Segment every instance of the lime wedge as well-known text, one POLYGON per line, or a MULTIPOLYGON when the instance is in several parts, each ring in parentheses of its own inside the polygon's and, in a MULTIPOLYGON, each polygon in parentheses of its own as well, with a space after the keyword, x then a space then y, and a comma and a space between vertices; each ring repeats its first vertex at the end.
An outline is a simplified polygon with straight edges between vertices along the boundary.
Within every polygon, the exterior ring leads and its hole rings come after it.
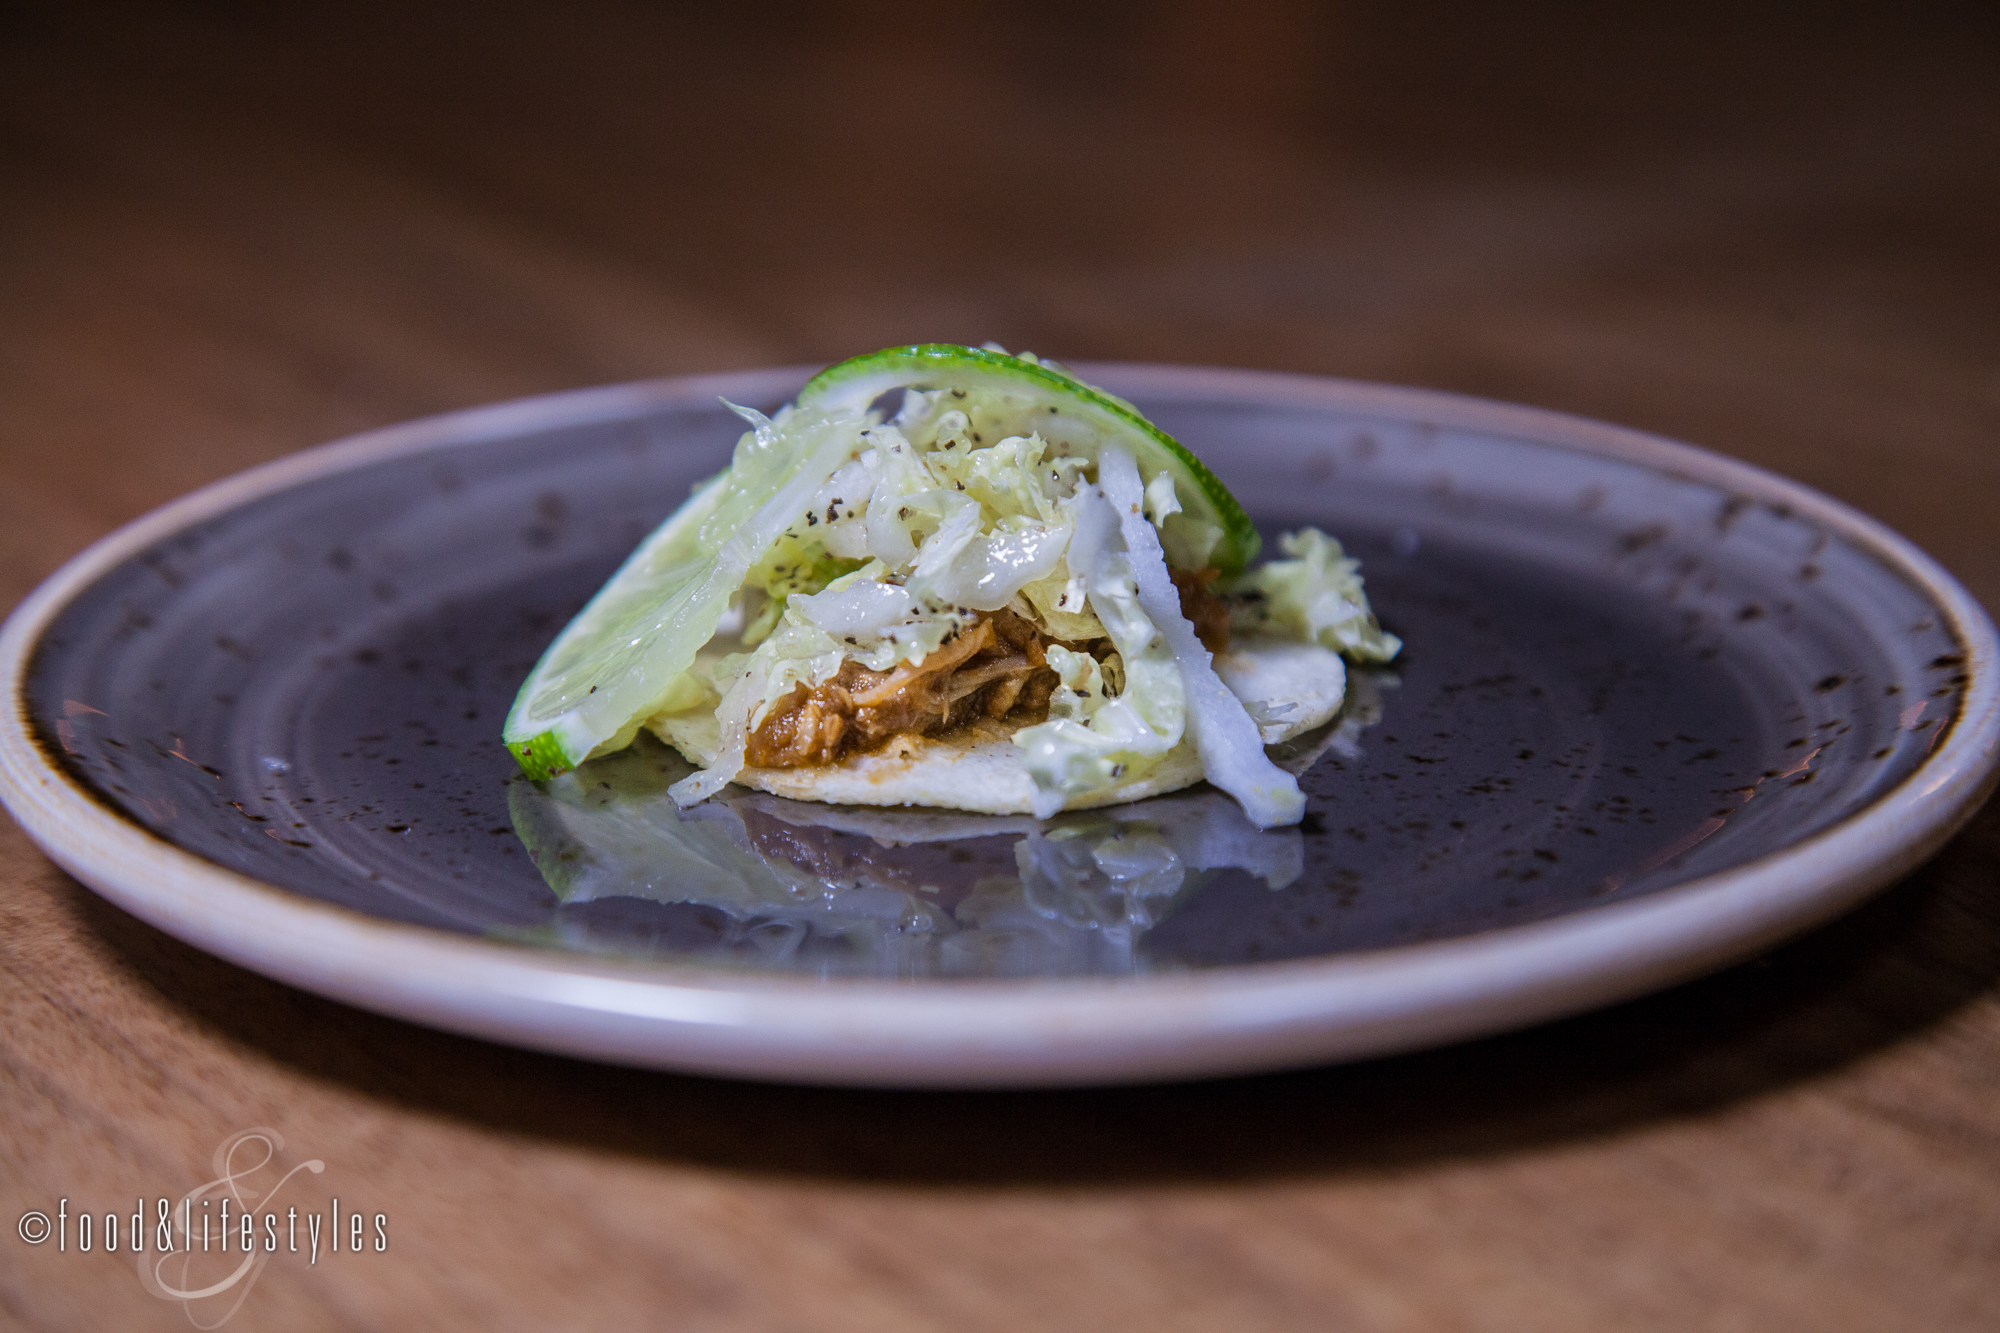
MULTIPOLYGON (((1186 518, 1220 533, 1213 547, 1200 553, 1226 577, 1241 572, 1256 555, 1261 540, 1253 524, 1228 489, 1190 450, 1146 419, 1132 404, 1079 381, 1051 364, 996 351, 949 344, 923 344, 891 348, 850 359, 821 372, 805 385, 797 399, 799 406, 862 412, 880 395, 899 388, 993 391, 1034 405, 1033 425, 1045 438, 1073 444, 1092 455, 1101 443, 1117 443, 1133 455, 1143 477, 1152 478, 1164 469, 1172 478, 1186 518)), ((1180 519, 1168 519, 1168 555, 1175 555, 1173 540, 1180 519)), ((1009 425, 1024 426, 1028 418, 1018 416, 1009 425)))
POLYGON ((697 487, 690 499, 644 542, 551 644, 517 695, 503 731, 503 740, 530 778, 541 780, 629 743, 641 721, 663 710, 692 707, 708 690, 687 673, 699 649, 708 642, 744 578, 854 446, 861 421, 856 415, 795 412, 782 431, 763 420, 740 442, 730 469, 697 487))
POLYGON ((503 731, 505 742, 529 777, 539 781, 576 766, 596 745, 575 714, 602 695, 611 712, 626 710, 627 719, 659 693, 664 682, 649 683, 636 673, 619 682, 604 668, 624 657, 649 610, 665 602, 714 556, 714 543, 703 540, 703 529, 726 495, 727 471, 701 484, 679 510, 650 535, 554 641, 519 690, 503 731), (650 690, 649 700, 635 697, 650 690))

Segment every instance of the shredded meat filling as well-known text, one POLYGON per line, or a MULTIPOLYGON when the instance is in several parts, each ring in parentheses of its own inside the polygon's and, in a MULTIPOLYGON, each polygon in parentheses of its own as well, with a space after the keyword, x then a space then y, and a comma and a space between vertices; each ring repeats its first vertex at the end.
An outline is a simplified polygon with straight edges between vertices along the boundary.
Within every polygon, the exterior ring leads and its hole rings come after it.
POLYGON ((1219 570, 1207 568, 1198 572, 1170 569, 1170 575, 1179 595, 1182 614, 1190 621, 1198 638, 1211 653, 1219 654, 1227 650, 1229 643, 1229 613, 1227 605, 1210 592, 1207 585, 1218 576, 1219 570))
POLYGON ((999 718, 1044 714, 1058 677, 1046 664, 1044 636, 1031 622, 1005 609, 987 615, 943 644, 920 663, 900 665, 889 671, 872 671, 850 660, 835 676, 809 691, 802 686, 774 706, 748 740, 745 759, 753 766, 776 769, 833 763, 848 755, 873 749, 899 734, 936 734, 979 717, 999 718))
MULTIPOLYGON (((849 660, 832 678, 809 690, 802 686, 777 703, 746 741, 746 763, 760 768, 789 768, 835 763, 849 755, 872 750, 901 734, 934 735, 980 718, 1043 717, 1059 678, 1045 662, 1045 636, 1032 622, 1006 609, 988 614, 946 641, 920 663, 877 672, 849 660)), ((1210 652, 1223 652, 1228 646, 1228 607, 1207 590, 1218 571, 1209 568, 1198 573, 1170 570, 1181 601, 1181 608, 1210 652)), ((1073 651, 1090 651, 1090 646, 1064 643, 1073 651)))

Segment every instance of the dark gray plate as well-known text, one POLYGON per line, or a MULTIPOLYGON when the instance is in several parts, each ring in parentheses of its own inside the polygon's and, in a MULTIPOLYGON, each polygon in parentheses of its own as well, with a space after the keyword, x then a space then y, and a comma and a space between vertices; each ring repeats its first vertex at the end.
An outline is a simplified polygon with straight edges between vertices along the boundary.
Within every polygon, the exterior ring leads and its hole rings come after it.
MULTIPOLYGON (((1259 834, 1212 793, 1057 822, 841 811, 740 794, 679 818, 659 792, 681 770, 658 746, 592 765, 544 791, 522 781, 497 736, 513 693, 547 642, 638 540, 726 456, 740 426, 715 396, 773 408, 801 379, 787 371, 579 393, 425 422, 284 461, 181 502, 88 552, 18 612, 7 633, 24 670, 25 748, 7 768, 9 803, 56 857, 145 916, 252 965, 398 1013, 621 1058, 814 1077, 885 1077, 867 1065, 690 1055, 673 1041, 619 1045, 502 1023, 491 994, 401 1002, 350 970, 340 985, 144 901, 161 870, 85 864, 96 818, 142 838, 134 848, 279 889, 263 909, 342 907, 367 919, 496 940, 484 951, 533 968, 768 994, 764 978, 899 977, 906 1005, 949 986, 920 979, 1134 975, 1163 996, 1177 979, 1311 973, 1244 965, 1426 957, 1408 945, 1553 939, 1545 929, 1745 871, 1778 872, 1788 907, 1722 916, 1676 953, 1619 971, 1626 992, 1714 962, 1839 909, 1934 847, 1974 806, 1993 769, 1992 628, 1960 588, 1893 534, 1803 488, 1709 455, 1591 423, 1452 397, 1294 378, 1165 368, 1091 367, 1084 373, 1133 399, 1209 461, 1268 530, 1317 523, 1362 557, 1372 600, 1409 648, 1395 666, 1359 682, 1356 705, 1303 774, 1311 809, 1302 828, 1259 834), (1867 857, 1826 863, 1825 836, 1874 817, 1867 857), (61 774, 55 823, 27 808, 61 774)), ((1354 1022, 1321 1012, 1315 1042, 1221 1044, 1203 1058, 1150 1054, 1130 1072, 1232 1067, 1384 1046, 1326 1039, 1354 1022)), ((1523 1009, 1453 998, 1457 1015, 1414 1037, 1431 1040, 1611 996, 1602 982, 1523 1009)), ((1049 1049, 978 1077, 1076 1077, 1075 1052, 1049 1049)), ((929 1051, 937 1081, 959 1081, 950 1050, 929 1051)), ((913 1056, 894 1077, 930 1082, 913 1056)))

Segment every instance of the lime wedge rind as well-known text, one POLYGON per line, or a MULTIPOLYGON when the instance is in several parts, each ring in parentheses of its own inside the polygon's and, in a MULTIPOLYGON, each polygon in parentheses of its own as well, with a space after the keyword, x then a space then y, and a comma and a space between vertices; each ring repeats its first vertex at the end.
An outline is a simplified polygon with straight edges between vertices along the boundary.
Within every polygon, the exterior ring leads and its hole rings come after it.
POLYGON ((523 771, 532 781, 544 781, 571 769, 576 765, 565 752, 555 732, 551 730, 542 732, 525 741, 508 743, 508 748, 514 755, 523 771))

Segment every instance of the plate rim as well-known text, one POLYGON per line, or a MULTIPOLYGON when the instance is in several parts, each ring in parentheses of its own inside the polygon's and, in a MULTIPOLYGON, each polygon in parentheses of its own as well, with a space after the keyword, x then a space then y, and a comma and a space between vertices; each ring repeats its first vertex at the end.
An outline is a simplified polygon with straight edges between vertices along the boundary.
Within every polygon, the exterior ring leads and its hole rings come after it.
POLYGON ((1854 813, 1777 851, 1640 898, 1449 939, 1302 959, 1125 978, 821 981, 564 953, 387 920, 298 895, 185 852, 101 801, 43 749, 28 717, 25 675, 43 631, 70 602, 111 569, 189 526, 284 489, 391 458, 727 397, 783 397, 819 367, 787 366, 563 391, 419 418, 299 451, 210 483, 108 532, 50 574, 0 625, 0 660, 14 705, 0 721, 0 801, 51 860, 115 905, 188 944, 282 982, 398 1018, 548 1051, 649 1067, 803 1082, 888 1086, 1015 1086, 1098 1083, 1237 1073, 1390 1053, 1505 1031, 1636 996, 1717 969, 1840 914, 1929 858, 1981 806, 2000 778, 2000 638, 1980 604, 1937 562, 1888 526, 1800 482, 1689 444, 1572 414, 1441 391, 1291 373, 1147 363, 1077 363, 1076 370, 1129 396, 1242 401, 1369 412, 1434 426, 1469 428, 1619 461, 1789 507, 1852 544, 1932 603, 1965 659, 1966 683, 1942 736, 1910 775, 1854 813))

